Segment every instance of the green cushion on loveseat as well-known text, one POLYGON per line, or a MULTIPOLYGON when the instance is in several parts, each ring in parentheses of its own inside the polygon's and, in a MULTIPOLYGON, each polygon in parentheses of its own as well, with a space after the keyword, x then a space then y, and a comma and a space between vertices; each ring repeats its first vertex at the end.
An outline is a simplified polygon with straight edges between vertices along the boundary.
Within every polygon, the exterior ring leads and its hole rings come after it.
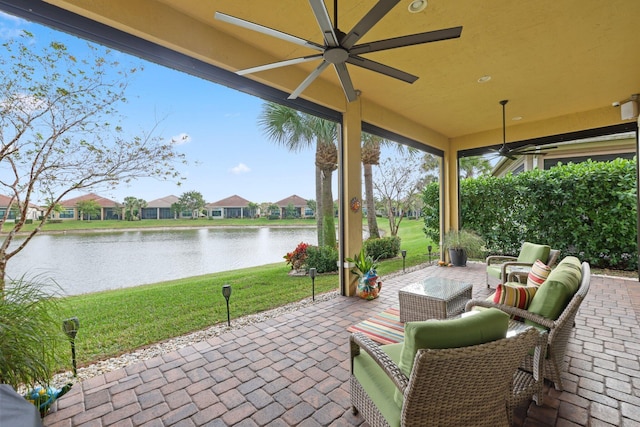
MULTIPOLYGON (((508 329, 509 315, 495 308, 490 308, 473 315, 461 318, 442 320, 430 320, 419 322, 406 322, 405 327, 405 332, 403 345, 398 366, 405 375, 410 376, 416 354, 419 349, 437 349, 465 347, 484 343, 504 338, 508 329)), ((394 398, 399 405, 402 401, 402 397, 399 391, 395 391, 394 398)))
MULTIPOLYGON (((376 406, 380 411, 390 426, 400 426, 401 405, 389 398, 397 389, 390 378, 386 375, 377 363, 365 352, 361 351, 359 355, 354 358, 353 373, 376 406)), ((398 365, 401 351, 404 344, 400 343, 380 346, 382 350, 398 365)))
MULTIPOLYGON (((527 310, 531 312, 552 320, 557 320, 579 287, 582 277, 581 264, 578 258, 570 256, 563 259, 544 282, 538 289, 527 310)), ((526 320, 525 323, 541 328, 543 327, 532 321, 526 320)))

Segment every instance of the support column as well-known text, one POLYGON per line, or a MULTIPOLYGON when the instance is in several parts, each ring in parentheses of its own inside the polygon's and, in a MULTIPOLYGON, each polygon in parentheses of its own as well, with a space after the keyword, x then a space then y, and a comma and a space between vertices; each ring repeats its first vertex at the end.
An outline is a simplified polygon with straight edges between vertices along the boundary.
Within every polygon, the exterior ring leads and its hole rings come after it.
POLYGON ((350 257, 359 252, 362 246, 362 179, 361 156, 361 108, 359 97, 356 101, 347 104, 346 112, 343 116, 342 127, 342 137, 340 149, 340 183, 339 187, 340 207, 339 265, 341 293, 348 296, 356 295, 357 278, 343 262, 345 257, 350 257), (354 209, 354 204, 358 204, 358 210, 354 209))
POLYGON ((439 248, 442 260, 449 262, 448 255, 443 249, 443 237, 446 232, 450 230, 459 228, 459 181, 458 158, 458 151, 452 141, 444 152, 444 156, 442 162, 441 173, 440 200, 440 237, 439 248))

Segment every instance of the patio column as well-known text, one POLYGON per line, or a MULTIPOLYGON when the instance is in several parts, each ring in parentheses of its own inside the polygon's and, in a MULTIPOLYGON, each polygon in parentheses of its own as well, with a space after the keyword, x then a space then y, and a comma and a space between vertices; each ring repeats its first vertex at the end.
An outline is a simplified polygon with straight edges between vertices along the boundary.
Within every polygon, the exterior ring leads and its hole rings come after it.
POLYGON ((444 150, 444 156, 442 162, 441 172, 440 201, 440 237, 439 248, 442 260, 449 261, 448 254, 443 251, 442 238, 445 232, 451 229, 459 229, 459 181, 458 158, 458 150, 455 142, 450 142, 449 147, 444 150))
POLYGON ((340 233, 339 238, 340 289, 342 294, 349 296, 355 295, 357 283, 357 277, 351 273, 349 268, 344 268, 343 259, 359 252, 362 246, 362 195, 361 142, 361 109, 360 98, 355 101, 347 104, 342 123, 342 139, 340 149, 340 170, 339 196, 341 204, 339 222, 340 233), (357 210, 353 207, 352 200, 356 200, 359 205, 357 210))

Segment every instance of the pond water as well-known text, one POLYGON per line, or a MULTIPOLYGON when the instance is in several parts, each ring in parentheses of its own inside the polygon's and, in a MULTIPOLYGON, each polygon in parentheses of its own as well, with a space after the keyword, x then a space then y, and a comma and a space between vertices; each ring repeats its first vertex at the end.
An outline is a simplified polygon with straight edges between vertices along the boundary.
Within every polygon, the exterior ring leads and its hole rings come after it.
MULTIPOLYGON (((36 235, 22 251, 8 262, 8 278, 20 277, 25 274, 29 277, 39 276, 43 279, 54 279, 66 295, 73 295, 132 286, 280 262, 285 263, 283 256, 294 249, 301 242, 317 245, 316 228, 249 227, 215 228, 184 230, 104 232, 85 234, 72 233, 62 234, 36 235)), ((14 245, 22 241, 18 239, 14 245)))

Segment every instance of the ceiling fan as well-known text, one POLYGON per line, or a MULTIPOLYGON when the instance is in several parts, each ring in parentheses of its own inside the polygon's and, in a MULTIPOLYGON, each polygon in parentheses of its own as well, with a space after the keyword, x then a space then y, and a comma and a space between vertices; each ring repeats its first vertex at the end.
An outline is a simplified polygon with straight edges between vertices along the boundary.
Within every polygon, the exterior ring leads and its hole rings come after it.
MULTIPOLYGON (((502 123, 503 143, 501 147, 497 150, 493 149, 499 156, 506 157, 512 160, 518 159, 514 156, 539 155, 545 155, 546 153, 542 152, 540 148, 535 147, 527 146, 516 148, 509 148, 506 142, 506 121, 505 117, 506 105, 508 102, 508 100, 502 100, 499 102, 502 106, 502 123)), ((552 146, 550 147, 544 147, 544 149, 554 149, 558 147, 552 146)))
POLYGON ((330 65, 334 66, 345 95, 349 102, 356 100, 357 94, 350 77, 346 64, 356 65, 409 83, 415 82, 419 77, 395 68, 361 57, 362 54, 456 38, 460 37, 462 26, 426 32, 360 44, 355 44, 401 0, 379 0, 369 12, 346 34, 338 28, 337 0, 334 0, 334 18, 332 23, 323 0, 308 0, 324 38, 324 44, 322 45, 258 24, 219 12, 215 12, 215 19, 309 48, 320 53, 292 59, 285 60, 237 71, 236 74, 243 75, 315 60, 322 60, 317 67, 290 95, 287 99, 295 99, 330 65))

